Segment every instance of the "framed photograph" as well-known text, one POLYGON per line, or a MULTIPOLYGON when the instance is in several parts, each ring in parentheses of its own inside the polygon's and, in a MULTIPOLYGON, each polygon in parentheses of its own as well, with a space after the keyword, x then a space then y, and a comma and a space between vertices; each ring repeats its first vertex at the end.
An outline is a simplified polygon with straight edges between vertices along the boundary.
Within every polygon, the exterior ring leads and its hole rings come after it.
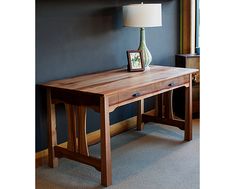
POLYGON ((128 71, 144 71, 144 65, 143 61, 142 52, 141 50, 130 50, 128 51, 127 51, 128 67, 128 71))

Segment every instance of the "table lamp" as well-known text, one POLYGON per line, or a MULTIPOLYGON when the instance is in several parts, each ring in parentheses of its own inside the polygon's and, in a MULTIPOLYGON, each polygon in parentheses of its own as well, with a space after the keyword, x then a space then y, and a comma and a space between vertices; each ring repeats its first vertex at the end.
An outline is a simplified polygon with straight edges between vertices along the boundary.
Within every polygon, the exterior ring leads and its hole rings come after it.
POLYGON ((142 50, 144 65, 145 65, 145 69, 150 69, 149 66, 152 60, 152 58, 151 54, 146 45, 145 36, 145 27, 153 27, 162 26, 161 5, 162 4, 146 4, 140 3, 142 4, 134 4, 123 6, 123 14, 124 26, 131 27, 139 27, 140 29, 140 42, 138 50, 142 50))

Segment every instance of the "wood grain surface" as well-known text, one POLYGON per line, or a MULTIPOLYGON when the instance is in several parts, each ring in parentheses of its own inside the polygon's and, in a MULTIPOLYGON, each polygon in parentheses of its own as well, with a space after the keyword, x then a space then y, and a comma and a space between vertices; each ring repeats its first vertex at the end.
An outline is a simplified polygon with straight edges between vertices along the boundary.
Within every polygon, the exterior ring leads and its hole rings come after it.
POLYGON ((145 86, 153 83, 160 82, 164 80, 174 78, 196 72, 196 69, 189 69, 172 67, 160 66, 153 65, 150 70, 143 72, 129 72, 125 69, 117 69, 109 71, 99 73, 84 75, 66 79, 52 81, 41 85, 44 86, 54 88, 58 88, 89 93, 105 95, 109 95, 120 92, 123 90, 139 87, 145 86))

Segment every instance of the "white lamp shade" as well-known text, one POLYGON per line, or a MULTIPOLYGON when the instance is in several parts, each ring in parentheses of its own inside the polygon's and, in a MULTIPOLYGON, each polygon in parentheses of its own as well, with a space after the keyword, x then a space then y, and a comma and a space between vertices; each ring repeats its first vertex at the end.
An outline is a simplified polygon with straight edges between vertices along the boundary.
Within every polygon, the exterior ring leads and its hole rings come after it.
POLYGON ((153 27, 162 26, 162 23, 161 4, 133 4, 129 5, 123 6, 123 12, 124 26, 133 27, 153 27))

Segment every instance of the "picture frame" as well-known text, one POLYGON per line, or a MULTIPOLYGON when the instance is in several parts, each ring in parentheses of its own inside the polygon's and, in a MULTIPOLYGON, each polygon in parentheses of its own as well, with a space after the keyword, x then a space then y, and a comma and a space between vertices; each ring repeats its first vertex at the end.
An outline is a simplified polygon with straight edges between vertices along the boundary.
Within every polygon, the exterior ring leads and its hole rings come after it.
POLYGON ((129 50, 127 51, 128 67, 128 71, 131 72, 143 71, 145 70, 144 66, 143 59, 142 51, 140 50, 129 50))

